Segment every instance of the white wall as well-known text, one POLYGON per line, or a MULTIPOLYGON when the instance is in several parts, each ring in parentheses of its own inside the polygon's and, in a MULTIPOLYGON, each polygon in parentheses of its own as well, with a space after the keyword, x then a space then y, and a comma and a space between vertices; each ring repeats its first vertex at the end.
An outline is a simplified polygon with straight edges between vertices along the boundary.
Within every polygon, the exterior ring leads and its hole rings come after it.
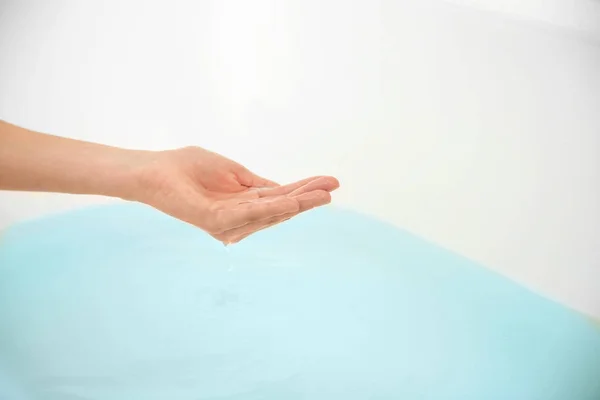
MULTIPOLYGON (((116 145, 159 149, 194 144, 217 150, 274 179, 287 182, 310 174, 336 174, 343 184, 334 201, 374 214, 475 260, 582 311, 600 317, 600 40, 592 23, 600 14, 599 2, 572 0, 567 17, 537 18, 565 1, 546 2, 547 8, 513 8, 518 18, 511 19, 491 1, 463 6, 437 1, 254 0, 193 2, 3 2, 0 11, 0 118, 38 130, 116 145)), ((52 195, 0 193, 0 225, 102 199, 52 195)))
POLYGON ((566 29, 597 38, 600 38, 600 2, 596 0, 446 0, 453 3, 472 7, 477 9, 496 12, 515 19, 524 21, 529 24, 550 25, 556 28, 566 29))

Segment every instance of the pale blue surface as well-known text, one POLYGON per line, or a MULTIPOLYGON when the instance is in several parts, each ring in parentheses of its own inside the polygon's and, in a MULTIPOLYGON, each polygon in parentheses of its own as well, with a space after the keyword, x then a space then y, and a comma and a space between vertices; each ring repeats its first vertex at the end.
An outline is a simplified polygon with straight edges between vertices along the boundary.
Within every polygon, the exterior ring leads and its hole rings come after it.
POLYGON ((12 375, 9 381, 25 389, 31 399, 160 400, 364 400, 600 400, 600 333, 585 318, 537 295, 473 263, 393 227, 354 213, 330 208, 311 212, 276 228, 260 233, 228 251, 202 232, 140 205, 127 204, 84 210, 22 224, 7 231, 0 242, 0 358, 12 375))

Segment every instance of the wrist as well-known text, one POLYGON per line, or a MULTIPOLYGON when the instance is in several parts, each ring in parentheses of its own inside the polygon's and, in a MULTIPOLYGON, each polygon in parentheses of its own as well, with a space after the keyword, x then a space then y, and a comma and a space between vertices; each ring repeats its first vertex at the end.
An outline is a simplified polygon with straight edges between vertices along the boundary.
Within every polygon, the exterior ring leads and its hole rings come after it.
POLYGON ((111 166, 104 169, 105 178, 97 181, 100 186, 97 188, 98 194, 111 197, 120 198, 128 201, 145 202, 149 188, 149 182, 153 174, 151 171, 154 161, 156 152, 152 151, 121 149, 113 149, 106 162, 111 166))

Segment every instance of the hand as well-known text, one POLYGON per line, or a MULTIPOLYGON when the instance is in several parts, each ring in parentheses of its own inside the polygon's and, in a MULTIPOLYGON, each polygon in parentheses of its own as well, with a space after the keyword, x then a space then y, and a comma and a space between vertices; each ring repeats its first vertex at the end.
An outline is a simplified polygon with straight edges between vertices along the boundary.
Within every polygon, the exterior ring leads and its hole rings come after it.
POLYGON ((222 156, 198 147, 191 147, 159 152, 127 149, 40 133, 0 121, 0 190, 30 191, 110 196, 145 203, 174 217, 199 227, 226 244, 238 242, 253 233, 291 218, 299 213, 331 202, 330 192, 339 186, 337 179, 330 177, 313 177, 293 184, 282 186, 254 174, 242 166, 222 156))
POLYGON ((235 243, 258 231, 287 220, 300 213, 329 203, 331 199, 330 192, 340 187, 338 181, 334 177, 319 176, 306 179, 292 184, 281 186, 274 182, 256 175, 241 165, 220 155, 198 147, 184 148, 153 153, 150 160, 144 164, 139 173, 142 190, 142 194, 138 200, 172 216, 201 228, 225 244, 235 243))

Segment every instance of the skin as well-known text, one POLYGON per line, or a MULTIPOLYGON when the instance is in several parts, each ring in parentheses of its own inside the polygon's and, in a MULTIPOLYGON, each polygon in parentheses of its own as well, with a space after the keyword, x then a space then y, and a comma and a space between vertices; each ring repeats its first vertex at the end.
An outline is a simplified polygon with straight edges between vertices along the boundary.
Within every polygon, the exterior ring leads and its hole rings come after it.
POLYGON ((303 212, 330 203, 332 192, 340 186, 336 178, 328 176, 314 176, 291 184, 281 185, 257 175, 241 165, 225 157, 200 147, 190 147, 161 151, 131 150, 71 139, 33 131, 0 120, 0 190, 102 195, 147 204, 171 216, 196 226, 225 244, 236 243, 256 232, 287 220, 303 212))

